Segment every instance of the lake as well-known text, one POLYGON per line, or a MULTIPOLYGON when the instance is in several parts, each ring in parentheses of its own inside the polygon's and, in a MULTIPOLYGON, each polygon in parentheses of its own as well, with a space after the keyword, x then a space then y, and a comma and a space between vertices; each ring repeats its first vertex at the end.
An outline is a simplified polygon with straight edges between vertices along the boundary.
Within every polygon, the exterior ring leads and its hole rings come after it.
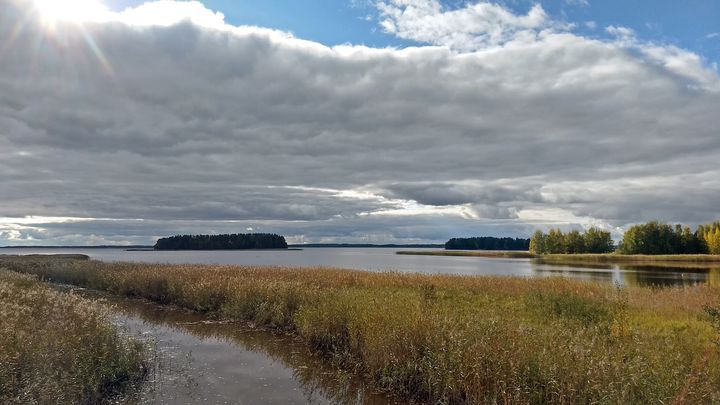
MULTIPOLYGON (((704 266, 699 264, 692 267, 676 268, 631 264, 612 264, 560 265, 542 264, 530 259, 516 259, 468 257, 396 255, 400 248, 306 248, 302 250, 218 251, 126 251, 122 249, 68 248, 39 248, 28 249, 6 248, 0 250, 0 254, 38 254, 83 253, 96 260, 163 263, 221 264, 287 266, 317 266, 334 267, 372 271, 390 271, 441 274, 541 277, 557 276, 602 281, 619 285, 691 285, 707 283, 720 285, 720 265, 704 266)), ((412 249, 432 251, 436 249, 412 249)))

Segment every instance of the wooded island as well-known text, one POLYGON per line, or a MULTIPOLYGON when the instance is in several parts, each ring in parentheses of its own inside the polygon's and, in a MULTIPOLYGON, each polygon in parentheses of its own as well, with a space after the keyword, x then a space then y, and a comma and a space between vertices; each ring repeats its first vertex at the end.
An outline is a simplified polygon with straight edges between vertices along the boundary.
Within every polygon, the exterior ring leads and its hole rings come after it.
POLYGON ((153 248, 156 250, 233 250, 266 249, 287 249, 287 244, 284 237, 276 234, 255 233, 253 234, 233 234, 211 235, 180 235, 159 239, 153 248))

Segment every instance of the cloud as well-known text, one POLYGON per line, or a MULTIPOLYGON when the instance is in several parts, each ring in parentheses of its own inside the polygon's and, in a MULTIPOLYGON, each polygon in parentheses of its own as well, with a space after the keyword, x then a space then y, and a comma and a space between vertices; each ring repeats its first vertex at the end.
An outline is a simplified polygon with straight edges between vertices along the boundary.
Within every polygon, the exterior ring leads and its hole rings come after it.
POLYGON ((471 3, 459 9, 447 9, 439 0, 390 0, 377 2, 377 7, 381 16, 380 23, 385 32, 405 39, 463 50, 472 50, 485 47, 502 45, 511 41, 534 39, 540 31, 551 28, 552 24, 542 6, 536 3, 525 15, 516 15, 499 5, 485 2, 471 3))
POLYGON ((330 241, 425 242, 472 234, 526 236, 536 227, 600 225, 612 230, 653 217, 671 221, 703 222, 713 220, 720 191, 718 161, 720 146, 715 124, 720 106, 717 73, 692 52, 633 39, 602 41, 582 37, 556 27, 539 6, 520 16, 490 4, 469 5, 455 13, 426 1, 385 2, 397 33, 431 45, 389 50, 347 45, 331 48, 271 29, 231 25, 199 3, 155 2, 96 21, 58 21, 50 27, 21 0, 0 0, 0 224, 0 244, 151 243, 155 237, 176 233, 241 232, 248 228, 285 234, 293 241, 330 241), (170 20, 152 17, 159 8, 170 20), (458 36, 448 31, 456 23, 458 36))

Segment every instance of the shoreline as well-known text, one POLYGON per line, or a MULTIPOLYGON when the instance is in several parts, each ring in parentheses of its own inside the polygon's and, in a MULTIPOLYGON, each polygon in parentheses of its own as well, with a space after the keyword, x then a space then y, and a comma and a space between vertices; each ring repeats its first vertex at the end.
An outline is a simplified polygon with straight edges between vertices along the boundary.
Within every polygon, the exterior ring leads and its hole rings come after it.
POLYGON ((441 256, 472 257, 497 258, 520 258, 535 259, 548 264, 587 263, 654 263, 658 262, 693 263, 716 263, 720 266, 720 255, 709 255, 705 254, 689 255, 682 254, 676 255, 627 255, 611 253, 605 254, 550 254, 540 255, 528 252, 518 251, 466 251, 441 250, 437 251, 399 251, 395 254, 402 255, 441 256))

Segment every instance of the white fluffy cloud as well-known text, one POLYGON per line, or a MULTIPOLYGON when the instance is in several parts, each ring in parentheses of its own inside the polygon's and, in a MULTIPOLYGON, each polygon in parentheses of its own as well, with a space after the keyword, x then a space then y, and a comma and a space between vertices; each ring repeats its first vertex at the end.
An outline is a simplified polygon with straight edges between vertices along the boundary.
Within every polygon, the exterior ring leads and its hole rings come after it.
POLYGON ((485 47, 502 45, 512 41, 531 41, 536 39, 537 34, 544 30, 549 30, 557 24, 553 23, 540 5, 533 6, 526 15, 516 15, 499 5, 486 2, 470 3, 463 8, 448 10, 439 0, 391 0, 378 2, 377 7, 381 14, 381 26, 386 32, 402 38, 430 44, 447 46, 458 50, 474 50, 485 47))
POLYGON ((0 225, 0 243, 150 243, 155 236, 181 232, 274 231, 298 241, 332 241, 424 242, 471 234, 528 235, 534 227, 602 225, 611 229, 653 218, 694 223, 713 220, 720 191, 720 143, 715 124, 720 106, 717 72, 696 55, 682 49, 639 41, 631 35, 605 42, 576 36, 548 18, 539 6, 519 16, 495 4, 480 3, 449 11, 433 1, 390 0, 380 4, 389 33, 433 45, 396 50, 347 45, 331 48, 270 29, 232 26, 200 3, 163 1, 85 21, 52 21, 37 15, 27 0, 0 0, 0 225))

